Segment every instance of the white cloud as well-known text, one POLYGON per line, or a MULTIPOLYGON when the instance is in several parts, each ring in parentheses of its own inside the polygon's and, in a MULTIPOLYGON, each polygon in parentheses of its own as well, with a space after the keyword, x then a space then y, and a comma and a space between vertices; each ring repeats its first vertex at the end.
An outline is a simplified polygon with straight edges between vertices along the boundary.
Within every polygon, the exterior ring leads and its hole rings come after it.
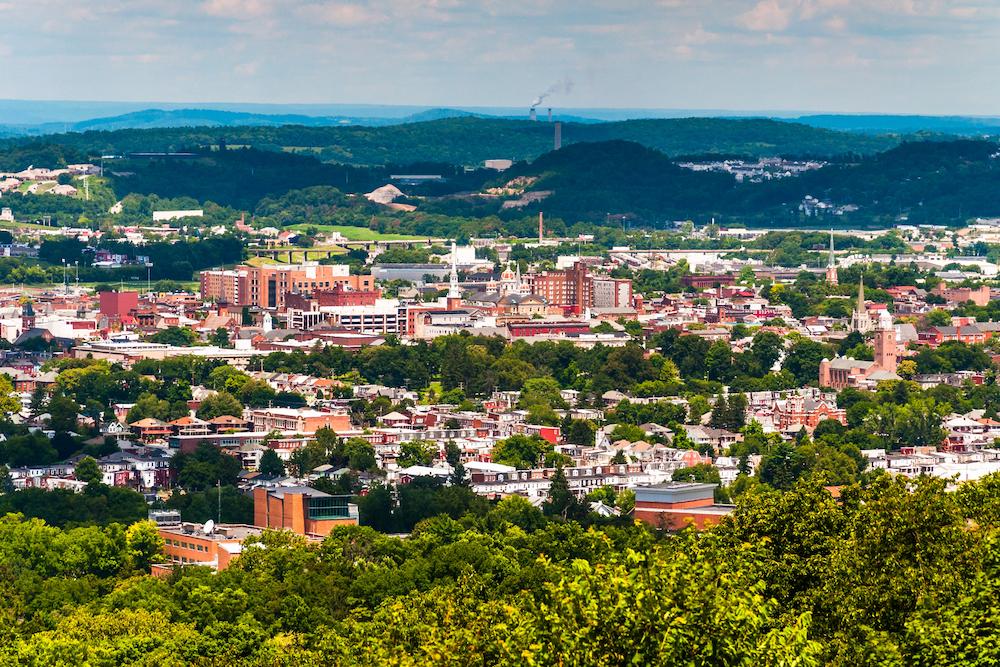
POLYGON ((367 7, 361 4, 337 2, 326 2, 321 4, 309 5, 302 8, 301 14, 309 19, 321 21, 327 24, 343 27, 355 27, 380 23, 386 20, 385 14, 367 7))
POLYGON ((771 108, 778 104, 801 108, 888 107, 914 104, 913 110, 931 110, 948 104, 987 112, 1000 106, 1000 96, 989 83, 1000 73, 995 57, 1000 37, 1000 0, 175 0, 23 0, 0 0, 6 55, 2 60, 4 97, 90 97, 94 89, 111 98, 249 99, 267 89, 269 101, 360 100, 430 104, 522 104, 566 72, 580 80, 577 90, 554 98, 555 105, 599 106, 611 103, 636 106, 771 108), (115 60, 114 72, 86 64, 115 60))
POLYGON ((201 7, 202 11, 207 14, 218 17, 238 19, 242 20, 258 18, 271 13, 272 7, 268 0, 206 0, 201 7))
POLYGON ((829 30, 833 32, 842 32, 846 30, 848 25, 846 20, 839 16, 834 16, 824 21, 824 26, 829 30))
POLYGON ((256 61, 240 63, 233 68, 236 74, 249 77, 255 76, 258 72, 260 63, 256 61))
POLYGON ((762 32, 779 32, 787 28, 790 23, 790 11, 777 0, 760 0, 753 8, 740 17, 742 25, 751 30, 762 32))

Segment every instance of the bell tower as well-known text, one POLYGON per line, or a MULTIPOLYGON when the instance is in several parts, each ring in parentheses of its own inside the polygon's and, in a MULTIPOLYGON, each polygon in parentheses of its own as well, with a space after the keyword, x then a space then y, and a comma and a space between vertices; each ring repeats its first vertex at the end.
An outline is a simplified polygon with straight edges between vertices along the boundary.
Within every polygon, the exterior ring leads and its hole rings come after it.
POLYGON ((36 322, 36 316, 31 301, 28 300, 23 303, 21 316, 22 322, 22 332, 35 328, 36 322))
POLYGON ((880 370, 896 372, 898 365, 898 352, 896 340, 896 333, 891 316, 888 311, 882 310, 875 333, 874 346, 875 363, 880 370))

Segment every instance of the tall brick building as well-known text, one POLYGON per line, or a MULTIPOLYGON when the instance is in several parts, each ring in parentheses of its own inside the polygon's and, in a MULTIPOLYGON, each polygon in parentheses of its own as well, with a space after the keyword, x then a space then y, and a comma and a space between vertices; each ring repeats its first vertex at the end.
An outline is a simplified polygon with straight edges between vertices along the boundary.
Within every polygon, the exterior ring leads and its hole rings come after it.
POLYGON ((311 294, 315 292, 330 291, 337 287, 352 291, 366 292, 373 290, 374 278, 370 275, 351 276, 347 265, 322 265, 315 262, 296 265, 241 266, 231 270, 215 270, 203 271, 200 276, 201 297, 206 300, 223 301, 238 306, 255 306, 263 308, 284 308, 287 293, 311 294))
POLYGON ((358 525, 358 515, 357 506, 348 503, 349 496, 333 496, 305 486, 301 487, 280 487, 272 489, 258 487, 254 489, 254 525, 258 527, 292 531, 300 535, 321 537, 327 535, 338 525, 358 525))
POLYGON ((581 262, 577 262, 570 268, 559 271, 548 271, 527 278, 531 293, 544 298, 549 305, 563 307, 581 315, 587 308, 632 308, 632 286, 630 280, 590 275, 585 264, 581 262))

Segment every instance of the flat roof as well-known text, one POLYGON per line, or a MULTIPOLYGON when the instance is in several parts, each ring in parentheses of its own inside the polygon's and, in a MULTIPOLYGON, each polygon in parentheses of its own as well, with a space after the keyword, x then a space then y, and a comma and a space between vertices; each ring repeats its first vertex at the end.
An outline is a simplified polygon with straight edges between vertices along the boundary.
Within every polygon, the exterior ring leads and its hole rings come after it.
POLYGON ((161 532, 178 536, 205 539, 213 541, 226 541, 237 540, 241 541, 251 536, 259 536, 262 532, 262 528, 245 524, 215 524, 212 534, 206 534, 204 530, 204 524, 196 523, 183 523, 179 525, 159 526, 161 532))
POLYGON ((294 487, 279 487, 272 489, 267 489, 268 493, 277 497, 282 498, 287 494, 292 495, 304 495, 310 497, 334 497, 329 494, 307 486, 298 486, 294 487))

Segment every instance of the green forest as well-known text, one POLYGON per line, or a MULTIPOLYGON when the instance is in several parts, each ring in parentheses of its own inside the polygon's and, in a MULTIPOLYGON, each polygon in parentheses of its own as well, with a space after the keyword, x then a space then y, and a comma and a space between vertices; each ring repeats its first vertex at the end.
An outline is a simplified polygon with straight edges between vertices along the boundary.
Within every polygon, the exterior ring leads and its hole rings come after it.
POLYGON ((801 482, 789 490, 744 493, 735 512, 714 530, 669 535, 626 521, 588 526, 550 517, 518 497, 503 500, 484 513, 426 519, 406 539, 385 535, 368 528, 339 528, 319 544, 272 531, 245 546, 242 556, 221 574, 189 565, 160 580, 145 573, 159 558, 160 539, 149 522, 58 529, 11 514, 0 520, 0 570, 6 603, 0 611, 0 658, 6 664, 174 665, 187 664, 284 665, 800 665, 993 665, 1000 657, 995 639, 1000 517, 1000 478, 993 476, 948 492, 944 481, 921 478, 913 481, 876 472, 834 498, 818 484, 801 482))
MULTIPOLYGON (((499 140, 516 142, 546 124, 471 118, 372 128, 318 128, 292 127, 143 130, 56 135, 28 142, 0 142, 0 169, 19 169, 29 164, 61 165, 94 157, 94 151, 117 151, 123 158, 107 161, 108 186, 94 201, 46 196, 7 197, 17 219, 32 222, 49 215, 57 224, 94 224, 108 217, 109 204, 130 194, 178 200, 185 199, 206 209, 216 206, 268 216, 276 211, 269 204, 323 188, 335 196, 331 201, 311 203, 309 211, 285 212, 280 223, 350 224, 368 226, 373 215, 386 220, 387 231, 463 235, 502 233, 543 210, 557 234, 578 225, 663 228, 679 220, 760 226, 888 227, 900 222, 960 225, 975 217, 1000 216, 1000 171, 997 167, 998 144, 988 140, 892 141, 875 146, 852 143, 882 141, 868 136, 831 133, 842 143, 820 151, 811 132, 829 132, 775 121, 687 119, 670 129, 669 121, 633 121, 579 126, 590 135, 555 152, 545 147, 519 155, 524 158, 503 174, 480 167, 482 159, 471 160, 461 150, 478 144, 466 133, 485 121, 499 140), (683 169, 677 157, 685 152, 699 156, 818 155, 832 161, 825 167, 795 177, 739 184, 730 174, 683 169), (393 211, 355 196, 389 183, 399 173, 440 175, 441 181, 402 186, 406 202, 418 206, 413 214, 393 211), (386 152, 378 159, 355 160, 349 143, 315 150, 267 141, 322 141, 309 133, 345 132, 353 140, 381 141, 381 132, 397 133, 396 141, 380 144, 386 152), (518 178, 530 190, 552 194, 527 206, 504 209, 501 204, 512 196, 481 196, 490 187, 502 187, 518 178), (798 206, 808 194, 842 211, 811 218, 798 206), (189 150, 185 157, 128 157, 129 149, 189 150), (315 216, 316 205, 328 213, 315 216)), ((518 152, 499 148, 481 157, 519 157, 518 152)))
MULTIPOLYGON (((177 151, 224 142, 231 146, 250 146, 266 150, 287 150, 313 154, 325 161, 365 166, 430 162, 477 166, 487 159, 500 158, 531 160, 553 148, 553 125, 542 122, 467 117, 385 126, 311 127, 296 125, 273 127, 220 127, 143 129, 73 133, 28 139, 6 140, 0 144, 0 152, 16 148, 23 150, 51 143, 63 148, 49 150, 79 157, 90 155, 177 151)), ((712 153, 730 155, 768 156, 775 155, 833 157, 848 154, 868 154, 885 150, 897 144, 899 137, 859 135, 817 128, 795 123, 761 119, 684 118, 639 120, 603 123, 563 123, 563 144, 620 140, 633 141, 673 156, 712 153)))

